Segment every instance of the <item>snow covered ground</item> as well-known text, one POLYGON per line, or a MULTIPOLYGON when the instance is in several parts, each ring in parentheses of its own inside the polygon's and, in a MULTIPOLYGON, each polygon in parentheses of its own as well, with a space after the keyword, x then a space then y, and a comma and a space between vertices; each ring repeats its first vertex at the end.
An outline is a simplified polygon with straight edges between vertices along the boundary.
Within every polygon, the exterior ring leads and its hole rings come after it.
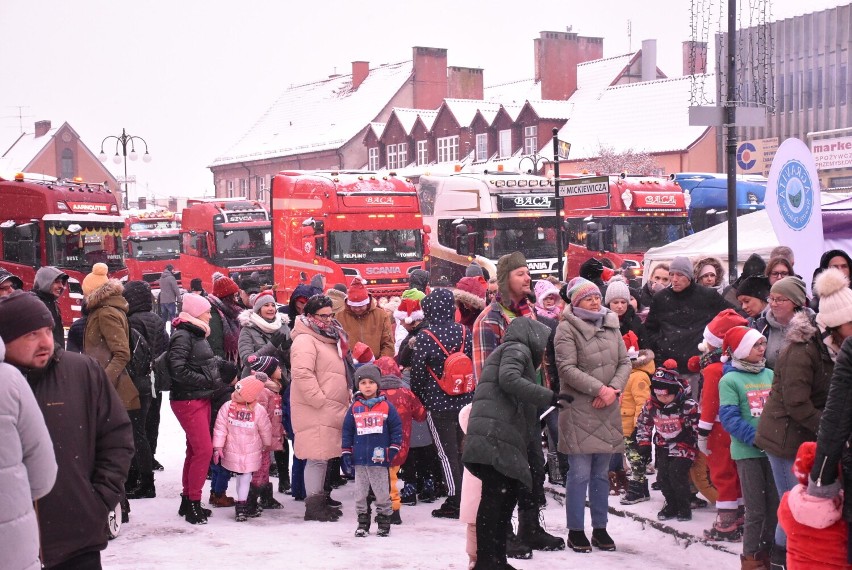
MULTIPOLYGON (((261 518, 235 523, 233 509, 215 509, 207 525, 192 526, 177 516, 185 440, 166 400, 163 404, 158 459, 166 469, 156 475, 157 499, 131 501, 131 520, 103 554, 103 566, 108 569, 175 569, 254 568, 347 569, 368 563, 370 567, 388 569, 466 569, 465 528, 459 521, 432 518, 429 512, 440 503, 403 506, 401 513, 403 525, 392 527, 390 537, 380 538, 372 534, 364 539, 353 536, 356 526, 352 483, 334 491, 333 496, 343 502, 344 517, 336 523, 304 522, 304 503, 276 493, 285 508, 278 511, 266 511, 261 518)), ((739 567, 740 544, 720 544, 727 551, 705 545, 686 536, 701 537, 701 531, 709 527, 715 515, 711 509, 696 510, 692 522, 671 521, 671 527, 683 533, 685 537, 675 537, 637 519, 610 515, 608 529, 619 547, 617 551, 580 554, 569 551, 535 553, 532 559, 509 561, 518 569, 586 568, 591 569, 730 569, 739 567)), ((563 537, 567 536, 564 509, 553 492, 544 513, 547 531, 563 537)), ((660 492, 652 492, 652 501, 628 507, 630 513, 656 521, 655 514, 663 506, 660 492)), ((625 511, 616 498, 610 498, 611 507, 625 511)), ((204 502, 209 494, 209 486, 205 486, 204 502)))

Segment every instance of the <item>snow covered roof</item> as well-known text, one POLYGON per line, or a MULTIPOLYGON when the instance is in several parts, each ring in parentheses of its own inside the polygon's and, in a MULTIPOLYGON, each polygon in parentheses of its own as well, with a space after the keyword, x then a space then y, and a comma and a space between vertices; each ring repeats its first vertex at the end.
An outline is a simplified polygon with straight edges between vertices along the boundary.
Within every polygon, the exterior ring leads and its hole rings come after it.
POLYGON ((498 102, 478 100, 474 99, 445 99, 443 104, 452 114, 460 126, 467 127, 472 124, 478 110, 483 109, 487 109, 493 111, 495 116, 501 106, 498 102))
POLYGON ((411 77, 413 65, 411 60, 398 63, 382 65, 372 69, 357 89, 352 91, 352 74, 344 75, 293 87, 286 90, 240 140, 222 155, 216 158, 210 166, 219 166, 247 160, 256 160, 338 148, 361 132, 367 124, 373 122, 384 107, 399 91, 411 77))
MULTIPOLYGON (((568 101, 575 104, 570 120, 561 129, 557 138, 571 143, 571 160, 598 157, 600 145, 611 147, 618 153, 630 149, 652 153, 685 150, 703 134, 708 127, 689 125, 688 112, 690 100, 691 76, 673 78, 606 87, 597 97, 573 97, 568 101)), ((713 83, 713 75, 707 75, 705 81, 713 83)))
POLYGON ((418 116, 423 123, 426 130, 431 130, 438 113, 438 110, 422 110, 418 112, 418 116))
POLYGON ((583 97, 588 96, 595 96, 611 85, 615 84, 635 56, 635 52, 618 56, 585 62, 577 65, 578 90, 572 95, 571 99, 575 99, 579 95, 583 97))
POLYGON ((372 122, 369 125, 369 126, 376 138, 380 138, 386 126, 386 123, 372 122))
POLYGON ((506 104, 516 103, 521 104, 528 100, 541 100, 541 84, 533 79, 525 79, 507 83, 489 86, 484 88, 484 99, 506 104))
POLYGON ((418 115, 420 111, 416 109, 406 108, 397 108, 395 107, 391 114, 396 116, 406 135, 410 134, 413 127, 416 122, 418 115))
POLYGON ((4 172, 22 172, 52 140, 56 133, 61 127, 54 127, 49 130, 43 136, 35 137, 35 133, 23 133, 2 156, 2 168, 4 172))
POLYGON ((530 100, 527 103, 540 119, 555 119, 566 120, 570 118, 573 107, 573 103, 569 101, 546 100, 542 101, 536 101, 530 100))

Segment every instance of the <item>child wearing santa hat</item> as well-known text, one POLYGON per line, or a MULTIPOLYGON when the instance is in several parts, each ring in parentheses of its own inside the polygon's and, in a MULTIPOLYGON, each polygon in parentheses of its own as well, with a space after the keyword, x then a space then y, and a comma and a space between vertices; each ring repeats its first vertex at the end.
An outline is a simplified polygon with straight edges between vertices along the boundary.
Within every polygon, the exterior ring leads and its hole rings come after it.
POLYGON ((723 428, 731 435, 730 455, 736 463, 745 506, 745 522, 743 530, 743 552, 741 559, 743 568, 762 568, 772 546, 777 519, 778 495, 768 459, 763 451, 754 446, 757 426, 772 385, 773 371, 765 367, 766 338, 756 330, 742 326, 734 326, 726 332, 723 339, 721 360, 725 363, 724 369, 725 373, 719 384, 719 414, 723 428))
POLYGON ((253 472, 261 467, 262 456, 272 444, 272 429, 266 410, 256 404, 257 398, 265 387, 263 382, 254 376, 249 376, 238 381, 230 401, 221 407, 216 419, 213 436, 213 464, 220 464, 235 475, 237 499, 235 505, 235 521, 244 523, 248 516, 259 516, 259 511, 247 512, 247 501, 253 472))

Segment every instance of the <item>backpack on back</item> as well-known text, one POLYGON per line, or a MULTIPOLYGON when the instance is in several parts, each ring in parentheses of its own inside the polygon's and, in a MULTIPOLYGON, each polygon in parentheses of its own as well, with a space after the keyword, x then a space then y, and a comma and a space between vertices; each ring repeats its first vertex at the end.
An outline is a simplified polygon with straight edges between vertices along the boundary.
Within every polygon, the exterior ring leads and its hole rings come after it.
POLYGON ((126 366, 126 370, 137 388, 140 392, 149 393, 151 384, 150 375, 152 368, 152 354, 145 336, 139 331, 131 326, 129 326, 129 335, 130 359, 126 366))
POLYGON ((168 360, 169 351, 167 350, 155 359, 152 366, 155 380, 154 384, 155 392, 155 398, 160 393, 164 391, 169 391, 171 387, 171 373, 168 360))
POLYGON ((442 375, 440 379, 431 368, 427 366, 430 374, 444 392, 451 396, 467 394, 473 392, 476 386, 473 371, 473 364, 471 358, 466 355, 464 351, 467 328, 463 327, 461 346, 458 351, 450 353, 432 332, 427 329, 422 330, 437 343, 446 356, 442 375))

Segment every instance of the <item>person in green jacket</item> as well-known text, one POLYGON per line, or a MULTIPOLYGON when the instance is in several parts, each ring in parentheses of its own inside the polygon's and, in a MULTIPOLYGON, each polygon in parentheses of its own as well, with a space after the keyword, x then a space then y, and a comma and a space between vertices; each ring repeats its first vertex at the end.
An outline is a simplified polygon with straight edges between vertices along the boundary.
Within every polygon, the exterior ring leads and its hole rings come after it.
POLYGON ((759 420, 771 390, 773 375, 772 369, 766 368, 765 356, 767 341, 757 330, 741 326, 730 328, 724 337, 722 351, 725 373, 719 384, 720 409, 719 414, 722 426, 731 436, 731 456, 735 461, 745 504, 745 523, 743 531, 743 541, 742 568, 763 568, 773 544, 779 500, 769 461, 765 453, 754 445, 759 420))

